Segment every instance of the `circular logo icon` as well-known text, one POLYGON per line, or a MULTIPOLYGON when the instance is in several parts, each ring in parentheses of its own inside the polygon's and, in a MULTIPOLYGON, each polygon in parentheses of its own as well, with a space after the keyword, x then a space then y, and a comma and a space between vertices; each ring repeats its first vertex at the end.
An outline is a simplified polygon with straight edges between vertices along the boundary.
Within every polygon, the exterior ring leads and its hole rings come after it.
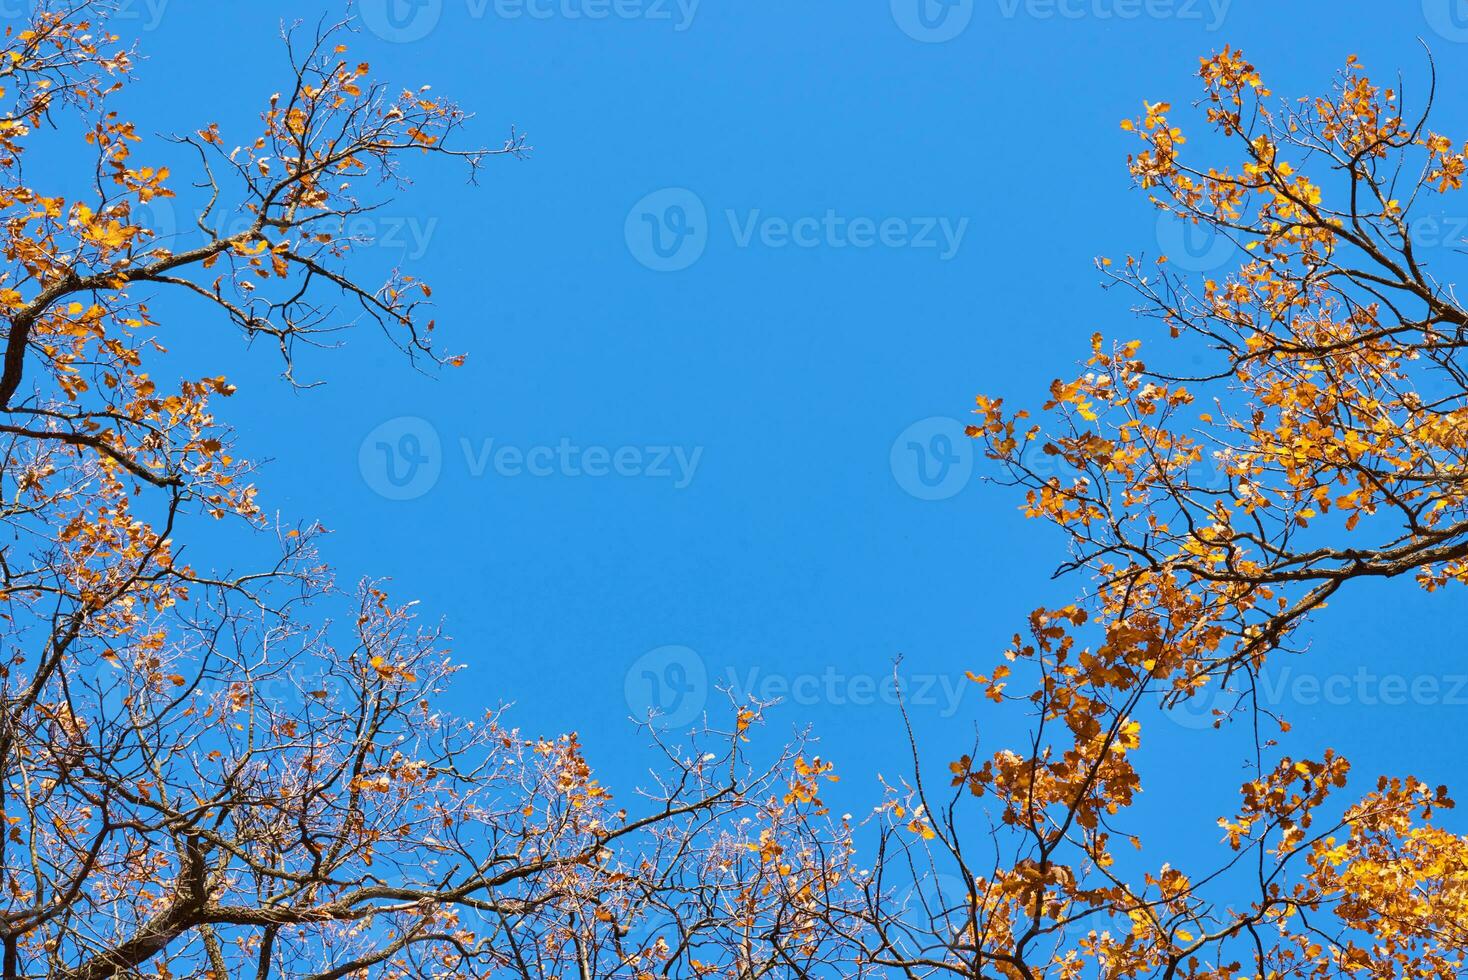
POLYGON ((967 486, 974 468, 974 453, 972 441, 965 433, 965 426, 956 419, 945 417, 932 417, 912 424, 900 434, 892 445, 890 456, 891 471, 898 485, 912 496, 922 500, 935 501, 953 497, 967 486))
POLYGON ((963 919, 972 900, 971 892, 962 879, 955 875, 931 872, 924 875, 903 891, 894 908, 897 915, 904 917, 913 914, 919 917, 916 921, 931 921, 940 923, 949 918, 963 919))
POLYGON ((897 25, 904 33, 915 40, 926 43, 940 43, 954 39, 965 31, 974 16, 974 0, 891 0, 892 14, 897 25))
POLYGON ((1440 217, 1436 215, 1426 215, 1419 218, 1413 218, 1408 223, 1408 232, 1416 249, 1459 248, 1465 243, 1464 231, 1468 228, 1468 222, 1461 218, 1440 217))
POLYGON ((420 40, 432 32, 440 20, 443 10, 443 0, 361 0, 361 18, 366 27, 376 36, 391 43, 408 43, 420 40))
POLYGON ((1425 18, 1434 32, 1450 42, 1468 42, 1468 0, 1423 0, 1422 6, 1425 18))
POLYGON ((146 230, 136 241, 135 248, 145 252, 155 249, 165 249, 171 252, 177 252, 181 250, 179 225, 173 197, 157 196, 146 202, 132 201, 128 223, 146 230))
POLYGON ((129 686, 129 669, 120 657, 107 658, 99 657, 96 664, 94 677, 96 718, 102 728, 124 722, 130 693, 129 686))
POLYGON ((629 667, 624 680, 626 703, 638 720, 647 719, 660 730, 684 726, 695 720, 703 711, 707 698, 708 678, 706 664, 697 652, 685 646, 671 645, 654 649, 642 655, 629 667))
POLYGON ((660 272, 674 272, 688 268, 702 256, 708 244, 709 226, 706 208, 701 199, 692 191, 682 188, 666 188, 644 196, 630 211, 625 222, 625 236, 627 245, 634 258, 645 267, 660 272))
POLYGON ((429 492, 437 483, 442 471, 442 452, 440 438, 435 428, 424 419, 415 417, 399 417, 387 421, 373 429, 363 440, 359 448, 358 461, 361 474, 369 488, 386 499, 400 501, 415 499, 429 492))
POLYGON ((1168 720, 1182 728, 1198 731, 1213 728, 1215 724, 1227 718, 1232 710, 1238 706, 1241 697, 1236 693, 1210 685, 1193 692, 1191 697, 1173 702, 1174 691, 1163 691, 1159 697, 1159 704, 1163 714, 1168 720))
POLYGON ((1230 261, 1237 251, 1235 244, 1211 225, 1202 221, 1195 223, 1168 212, 1160 212, 1156 232, 1157 241, 1168 262, 1186 271, 1202 273, 1218 269, 1230 261))

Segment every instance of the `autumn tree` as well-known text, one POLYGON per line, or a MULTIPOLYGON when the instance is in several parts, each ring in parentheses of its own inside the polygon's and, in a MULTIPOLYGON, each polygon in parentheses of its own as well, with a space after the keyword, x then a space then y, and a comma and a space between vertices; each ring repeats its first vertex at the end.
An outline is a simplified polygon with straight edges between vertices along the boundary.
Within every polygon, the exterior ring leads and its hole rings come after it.
POLYGON ((947 889, 901 904, 874 883, 850 933, 864 958, 910 977, 1180 977, 1194 978, 1461 977, 1468 948, 1468 841, 1434 822, 1452 800, 1407 772, 1369 776, 1368 793, 1345 797, 1350 763, 1325 746, 1296 759, 1277 744, 1289 720, 1272 716, 1255 689, 1262 667, 1288 650, 1305 655, 1310 625, 1330 601, 1368 601, 1382 579, 1407 578, 1430 592, 1462 586, 1468 571, 1468 311, 1414 238, 1414 217, 1462 189, 1468 147, 1430 127, 1431 87, 1409 109, 1402 91, 1373 83, 1352 57, 1325 96, 1279 103, 1241 52, 1229 48, 1202 60, 1200 115, 1231 159, 1194 150, 1168 102, 1149 103, 1122 127, 1139 141, 1129 171, 1155 206, 1235 243, 1238 260, 1227 274, 1202 279, 1176 273, 1163 256, 1099 263, 1110 285, 1132 291, 1159 335, 1118 341, 1095 336, 1082 374, 1052 384, 1040 418, 981 396, 970 433, 1023 495, 1025 513, 1061 528, 1071 545, 1061 569, 1086 582, 1073 605, 1035 610, 998 665, 973 675, 995 704, 1031 714, 1031 741, 962 755, 941 787, 917 779, 893 788, 882 833, 881 866, 947 875, 947 889), (1131 812, 1144 777, 1137 755, 1157 710, 1205 697, 1216 726, 1244 725, 1256 744, 1237 807, 1217 820, 1223 839, 1217 856, 1154 854, 1131 812))
POLYGON ((917 746, 912 778, 891 784, 867 825, 828 815, 820 797, 833 769, 798 743, 758 763, 749 746, 765 706, 741 703, 685 738, 648 734, 664 763, 645 788, 614 793, 599 781, 577 735, 523 735, 503 711, 455 719, 441 701, 459 668, 440 632, 373 582, 340 589, 320 553, 320 527, 273 516, 221 413, 233 391, 228 368, 176 380, 161 373, 173 318, 153 314, 163 293, 207 330, 269 345, 292 385, 298 353, 344 328, 368 326, 423 366, 457 363, 436 341, 428 287, 407 270, 373 283, 355 276, 348 223, 405 187, 408 154, 469 168, 527 151, 518 134, 491 150, 465 144, 466 114, 425 90, 388 88, 348 54, 349 24, 287 32, 288 70, 249 134, 190 119, 169 150, 185 155, 203 202, 194 228, 164 236, 144 216, 177 182, 113 105, 133 76, 132 51, 109 31, 99 4, 41 7, 0 45, 0 204, 6 258, 0 296, 8 326, 0 369, 0 635, 1 972, 5 978, 679 977, 1280 978, 1459 976, 1468 944, 1468 841, 1434 822, 1449 795, 1401 772, 1348 799, 1349 762, 1326 747, 1303 759, 1284 754, 1254 688, 1266 662, 1303 643, 1324 605, 1405 576, 1434 591, 1468 580, 1468 315, 1413 241, 1413 211, 1462 189, 1468 150, 1430 128, 1431 90, 1414 113, 1350 61, 1327 96, 1278 104, 1240 52, 1203 59, 1201 115, 1237 160, 1196 161, 1166 102, 1123 125, 1139 142, 1130 171, 1156 206, 1235 241, 1238 267, 1214 280, 1175 275, 1163 256, 1100 266, 1165 337, 1093 342, 1083 374, 1052 384, 1042 422, 983 397, 970 433, 1024 495, 1026 513, 1060 527, 1072 546, 1061 568, 1086 582, 1070 606, 1036 609, 999 664, 973 674, 994 704, 1032 718, 1027 744, 970 749, 936 785, 917 746), (1143 776, 1138 759, 1156 704, 1217 703, 1216 724, 1258 731, 1252 767, 1213 861, 1154 854, 1131 815, 1143 776), (81 196, 34 184, 25 156, 42 138, 68 146, 96 177, 81 196), (246 571, 186 543, 205 520, 240 529, 270 557, 246 571), (1206 371, 1167 370, 1199 354, 1206 371))
POLYGON ((727 722, 677 740, 659 740, 665 764, 647 788, 617 797, 597 779, 576 735, 523 735, 499 712, 454 719, 440 701, 457 667, 442 636, 374 583, 340 590, 318 551, 319 527, 273 516, 219 411, 231 394, 229 330, 274 349, 291 384, 296 353, 344 327, 372 327, 420 365, 456 364, 436 343, 427 286, 407 271, 370 284, 352 276, 349 223, 404 187, 404 155, 437 157, 470 169, 528 149, 517 134, 493 150, 462 146, 465 112, 425 90, 388 88, 348 54, 350 24, 286 32, 288 68, 248 134, 189 119, 171 149, 191 161, 185 183, 203 191, 196 226, 167 236, 143 220, 152 202, 174 196, 175 175, 142 161, 151 144, 110 106, 133 77, 133 52, 108 29, 103 4, 41 5, 25 29, 7 29, 0 45, 0 226, 5 254, 0 301, 8 325, 0 377, 0 516, 6 535, 0 550, 0 780, 3 976, 87 980, 118 976, 235 978, 673 976, 808 969, 827 951, 824 895, 849 874, 849 830, 826 816, 817 794, 830 766, 794 747, 756 767, 744 745, 760 721, 758 706, 730 705, 727 722), (217 371, 176 380, 157 368, 172 330, 216 331, 217 371), (66 197, 23 164, 43 136, 96 173, 87 192, 66 197), (244 530, 269 559, 236 572, 236 558, 185 546, 192 531, 210 519, 244 530), (166 292, 191 322, 173 327, 149 308, 166 292))

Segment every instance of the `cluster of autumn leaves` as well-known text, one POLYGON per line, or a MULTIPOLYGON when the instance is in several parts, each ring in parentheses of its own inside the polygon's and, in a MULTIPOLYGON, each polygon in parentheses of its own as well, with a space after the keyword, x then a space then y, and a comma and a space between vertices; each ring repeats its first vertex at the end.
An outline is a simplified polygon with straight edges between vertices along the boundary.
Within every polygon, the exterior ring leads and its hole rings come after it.
POLYGON ((1028 704, 1039 715, 1035 747, 1026 757, 1003 751, 980 766, 967 757, 954 766, 955 783, 1000 802, 1003 820, 1040 860, 1018 883, 1009 869, 979 884, 1022 896, 1002 916, 1006 922, 1106 921, 1051 965, 1059 975, 1232 977, 1459 976, 1464 967, 1463 838, 1432 824, 1434 813, 1452 805, 1445 792, 1409 777, 1383 778, 1375 792, 1348 806, 1328 800, 1347 783, 1348 762, 1327 749, 1318 761, 1291 759, 1263 740, 1237 814, 1219 820, 1232 856, 1188 875, 1171 866, 1134 884, 1116 873, 1109 828, 1141 786, 1135 763, 1142 711, 1153 698, 1170 707, 1201 696, 1214 705, 1215 723, 1264 712, 1251 698, 1258 673, 1333 596, 1381 586, 1374 579, 1411 576, 1429 590, 1464 580, 1468 540, 1468 392, 1460 363, 1468 317, 1412 238, 1408 215, 1428 197, 1459 189, 1465 151, 1402 113, 1397 92, 1374 85, 1351 59, 1330 96, 1274 108, 1258 72, 1236 51, 1228 49, 1202 62, 1206 119, 1244 158, 1235 170, 1191 164, 1185 135, 1162 102, 1122 125, 1144 144, 1131 158, 1132 174, 1158 207, 1235 242, 1240 263, 1224 277, 1196 282, 1172 274, 1164 257, 1100 263, 1110 280, 1140 296, 1140 312, 1165 327, 1173 345, 1206 366, 1182 377, 1145 362, 1137 340, 1110 346, 1098 335, 1084 376, 1052 385, 1045 426, 982 397, 970 432, 1026 491, 1026 513, 1064 528, 1073 544, 1069 569, 1086 572, 1092 585, 1080 606, 1037 612, 994 676, 977 676, 995 700, 1028 704), (1062 477, 1037 462, 1037 454, 1062 460, 1062 477), (1238 901, 1240 868, 1255 897, 1238 901))
POLYGON ((518 135, 493 151, 451 147, 465 114, 423 90, 389 92, 346 55, 347 24, 291 36, 292 79, 262 110, 259 133, 237 147, 212 123, 174 141, 198 159, 206 201, 195 225, 164 237, 141 221, 147 204, 173 195, 168 168, 135 165, 136 128, 108 107, 134 62, 102 18, 106 5, 38 9, 31 25, 0 40, 0 85, 11 112, 0 120, 0 217, 6 257, 0 296, 7 327, 0 381, 6 544, 1 548, 0 799, 5 897, 0 915, 0 975, 86 978, 124 975, 261 976, 645 975, 666 968, 731 973, 758 957, 801 957, 817 946, 811 896, 842 879, 851 850, 815 792, 831 766, 793 746, 760 767, 745 748, 759 711, 738 705, 728 728, 667 749, 666 764, 631 816, 596 777, 575 734, 534 738, 508 725, 498 710, 465 720, 444 713, 440 694, 457 670, 440 637, 373 584, 339 590, 315 548, 322 529, 269 519, 215 406, 235 390, 223 374, 166 383, 156 372, 169 329, 147 301, 160 292, 277 349, 292 382, 297 348, 346 322, 367 320, 410 357, 457 364, 434 349, 426 284, 399 270, 372 284, 355 279, 349 224, 403 185, 406 154, 450 157, 476 168, 486 156, 521 152, 518 135), (80 122, 95 190, 77 200, 30 186, 21 160, 49 121, 68 139, 80 122), (210 555, 192 532, 204 518, 251 530, 250 545, 210 555))
POLYGON ((1468 317, 1413 246, 1408 217, 1419 196, 1460 190, 1466 156, 1350 63, 1329 96, 1275 110, 1255 68, 1230 48, 1202 62, 1206 120, 1244 156, 1237 170, 1195 166, 1164 102, 1124 125, 1142 142, 1130 169, 1157 206, 1235 239, 1239 268, 1201 284, 1173 275, 1164 258, 1101 265, 1182 348, 1212 359, 1198 377, 1171 377, 1142 359, 1143 343, 1095 338, 1082 376, 1052 384, 1044 425, 981 396, 970 434, 1025 492, 1025 513, 1064 529, 1086 590, 1073 606, 1035 611, 999 666, 971 676, 995 704, 1029 714, 1032 742, 959 757, 942 799, 918 762, 865 821, 830 815, 820 796, 834 766, 797 744, 762 764, 747 746, 761 707, 731 705, 732 723, 660 745, 667 766, 628 810, 597 779, 577 736, 525 737, 499 713, 453 720, 437 704, 456 667, 439 637, 370 583, 344 596, 314 548, 321 529, 268 520, 214 405, 235 390, 221 374, 165 386, 149 372, 167 329, 151 316, 144 292, 168 289, 279 351, 290 378, 295 348, 341 321, 323 292, 345 300, 410 355, 445 363, 420 312, 431 290, 405 272, 368 286, 353 279, 343 221, 370 208, 372 188, 401 181, 406 150, 480 161, 488 152, 451 148, 464 113, 422 92, 387 93, 328 28, 293 48, 293 85, 268 101, 257 137, 235 148, 214 123, 179 139, 199 155, 210 200, 190 241, 161 240, 133 216, 168 190, 169 170, 131 165, 138 133, 106 107, 133 60, 84 9, 41 12, 0 49, 0 200, 6 260, 0 298, 9 326, 0 384, 5 480, 0 590, 8 658, 0 667, 4 977, 209 976, 731 976, 1193 977, 1458 976, 1468 940, 1468 843, 1432 822, 1448 796, 1410 777, 1387 778, 1357 803, 1338 803, 1350 766, 1333 752, 1297 761, 1263 740, 1214 865, 1148 867, 1142 833, 1120 829, 1143 784, 1138 762, 1148 711, 1207 695, 1227 715, 1253 713, 1251 682, 1337 592, 1408 574, 1429 590, 1468 579, 1468 377, 1459 361, 1468 317), (83 121, 101 182, 96 200, 67 200, 28 186, 18 165, 37 126, 64 113, 83 121), (245 522, 270 549, 255 571, 206 573, 182 562, 176 537, 195 516, 245 522), (957 882, 933 901, 923 882, 957 882))

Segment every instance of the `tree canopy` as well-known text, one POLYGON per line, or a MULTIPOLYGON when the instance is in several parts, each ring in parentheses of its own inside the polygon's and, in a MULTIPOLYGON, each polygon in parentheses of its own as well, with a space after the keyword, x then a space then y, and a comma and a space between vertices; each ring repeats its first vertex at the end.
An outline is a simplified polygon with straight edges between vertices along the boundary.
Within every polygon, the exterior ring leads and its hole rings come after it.
POLYGON ((1403 575, 1431 592, 1468 581, 1468 312, 1414 246, 1412 209, 1462 188, 1468 149, 1430 128, 1431 90, 1413 112, 1351 59, 1324 96, 1279 104, 1239 50, 1202 58, 1200 114, 1233 162, 1198 161, 1165 101, 1122 124, 1139 142, 1129 170, 1155 206, 1234 241, 1238 267, 1214 279, 1176 274, 1163 257, 1099 263, 1109 285, 1131 291, 1161 337, 1093 341, 1081 375, 1054 382, 1036 415, 981 396, 969 432, 1023 497, 1025 513, 1060 527, 1071 546, 1060 567, 1083 583, 1070 606, 1036 609, 997 664, 971 674, 993 705, 1029 717, 1028 744, 969 749, 935 782, 928 747, 912 743, 913 772, 876 790, 865 818, 829 814, 820 794, 837 773, 805 744, 756 748, 765 705, 733 703, 686 735, 644 730, 664 760, 646 787, 612 791, 594 773, 578 735, 527 737, 502 710, 456 719, 442 705, 458 666, 441 635, 376 581, 341 588, 318 551, 320 527, 269 517, 222 412, 234 389, 227 370, 166 382, 156 370, 172 326, 148 304, 164 292, 195 305, 204 325, 273 347, 291 384, 294 354, 346 325, 375 327, 411 361, 452 366, 427 317, 431 288, 410 271, 359 282, 345 225, 399 189, 410 152, 475 169, 528 150, 519 133, 493 148, 462 146, 465 112, 426 90, 392 90, 350 56, 348 24, 287 33, 290 73, 247 135, 191 120, 176 139, 206 200, 187 242, 146 225, 148 204, 174 195, 170 170, 138 162, 147 144, 111 106, 132 75, 133 53, 92 3, 41 8, 0 43, 0 217, 6 257, 0 299, 8 325, 0 374, 0 634, 0 780, 3 977, 100 978, 756 977, 1191 978, 1459 977, 1468 940, 1468 841, 1433 822, 1451 798, 1407 773, 1385 774, 1364 797, 1344 799, 1350 763, 1331 749, 1293 759, 1273 739, 1289 726, 1254 695, 1265 662, 1304 643, 1317 612, 1403 575), (1148 716, 1203 697, 1217 724, 1252 726, 1255 758, 1212 861, 1153 854, 1133 816, 1148 716), (274 557, 249 570, 222 572, 186 559, 178 537, 199 518, 245 527, 274 557), (88 194, 61 197, 22 165, 48 125, 96 172, 88 194))

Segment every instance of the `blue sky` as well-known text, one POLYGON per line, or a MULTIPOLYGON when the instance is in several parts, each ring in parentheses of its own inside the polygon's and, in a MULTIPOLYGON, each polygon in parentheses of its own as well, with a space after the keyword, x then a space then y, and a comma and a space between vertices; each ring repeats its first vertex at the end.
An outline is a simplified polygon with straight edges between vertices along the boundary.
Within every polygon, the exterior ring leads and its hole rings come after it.
MULTIPOLYGON (((1131 142, 1117 125, 1146 99, 1191 102, 1198 57, 1229 44, 1243 48, 1279 95, 1315 94, 1352 52, 1378 74, 1424 78, 1427 42, 1440 70, 1440 129, 1468 133, 1468 105, 1452 100, 1468 80, 1468 3, 1231 0, 888 0, 771 4, 651 0, 366 0, 354 49, 385 80, 455 98, 476 114, 470 136, 496 145, 515 124, 535 148, 528 161, 492 160, 473 187, 460 167, 415 165, 416 186, 382 211, 361 269, 405 265, 434 284, 439 334, 471 357, 459 371, 421 375, 367 330, 304 366, 323 387, 292 394, 267 350, 246 352, 225 325, 181 322, 169 340, 242 386, 232 405, 244 455, 271 458, 260 479, 264 504, 290 519, 322 518, 343 580, 378 574, 445 623, 468 670, 449 700, 461 712, 508 700, 527 732, 579 731, 614 786, 634 781, 647 761, 628 719, 659 696, 676 715, 715 705, 720 683, 784 697, 768 738, 811 724, 845 774, 836 805, 856 812, 879 801, 874 775, 905 770, 898 717, 885 681, 899 655, 918 733, 938 766, 966 750, 977 725, 986 752, 1022 738, 962 677, 989 667, 1032 607, 1068 601, 1081 583, 1050 580, 1064 547, 1053 531, 1020 518, 1012 493, 989 485, 958 428, 978 391, 1038 405, 1051 378, 1070 374, 1092 332, 1147 337, 1122 296, 1100 291, 1093 257, 1165 249, 1184 267, 1210 272, 1228 257, 1158 221, 1125 172, 1131 142)), ((1468 711, 1454 595, 1422 596, 1410 588, 1357 590, 1315 630, 1315 649, 1276 680, 1297 755, 1333 746, 1355 760, 1362 787, 1385 769, 1461 784, 1462 757, 1442 738, 1468 711)), ((146 59, 126 103, 148 133, 221 123, 228 139, 245 140, 260 106, 288 80, 278 31, 282 19, 341 15, 336 2, 128 0, 119 29, 137 29, 146 59)), ((1145 813, 1167 813, 1177 847, 1211 843, 1244 754, 1222 736, 1153 718, 1145 813)), ((1445 245, 1468 233, 1468 204, 1441 214, 1439 267, 1457 261, 1445 245)))

